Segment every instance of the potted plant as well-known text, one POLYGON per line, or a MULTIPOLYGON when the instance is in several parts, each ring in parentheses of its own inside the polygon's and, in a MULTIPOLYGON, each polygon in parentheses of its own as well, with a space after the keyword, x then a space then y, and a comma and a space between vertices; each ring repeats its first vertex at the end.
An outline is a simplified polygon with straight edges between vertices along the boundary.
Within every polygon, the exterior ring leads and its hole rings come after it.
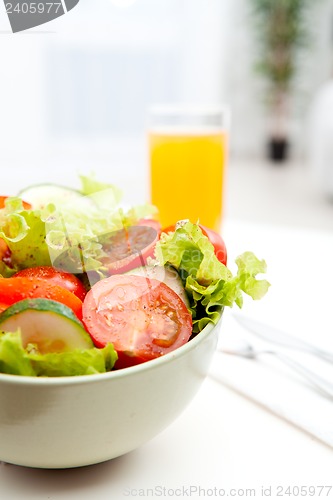
POLYGON ((281 162, 287 158, 289 149, 288 130, 288 121, 292 87, 297 69, 299 51, 306 46, 308 38, 306 27, 305 16, 309 2, 309 0, 251 0, 253 7, 253 12, 256 22, 258 47, 260 51, 256 66, 259 71, 266 80, 267 86, 267 100, 268 110, 271 126, 268 149, 270 159, 281 162))

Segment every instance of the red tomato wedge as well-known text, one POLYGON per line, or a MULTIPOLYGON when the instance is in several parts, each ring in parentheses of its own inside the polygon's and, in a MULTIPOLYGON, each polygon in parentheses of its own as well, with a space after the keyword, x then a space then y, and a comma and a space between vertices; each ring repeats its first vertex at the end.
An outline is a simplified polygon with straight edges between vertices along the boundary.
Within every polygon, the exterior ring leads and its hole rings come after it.
POLYGON ((114 275, 95 284, 88 293, 83 303, 83 321, 94 342, 97 347, 102 347, 111 342, 118 353, 119 358, 116 364, 116 368, 123 368, 141 363, 158 357, 174 350, 188 341, 192 332, 192 318, 184 303, 176 293, 163 283, 159 281, 138 276, 122 275, 114 275))
POLYGON ((151 227, 156 230, 156 232, 160 234, 161 230, 161 226, 160 224, 157 220, 151 219, 140 219, 137 223, 138 226, 142 226, 151 227))
POLYGON ((8 308, 8 305, 6 304, 0 303, 0 313, 1 313, 6 309, 8 308))
POLYGON ((86 294, 86 290, 83 284, 77 277, 72 274, 63 271, 57 270, 50 266, 38 266, 40 267, 27 268, 18 272, 13 276, 14 278, 19 277, 39 278, 47 281, 54 285, 58 285, 66 289, 74 294, 75 294, 82 302, 86 294))
MULTIPOLYGON (((225 265, 227 264, 227 251, 226 246, 223 239, 218 233, 211 229, 199 224, 203 234, 208 238, 214 247, 215 254, 219 261, 225 265)), ((173 225, 162 230, 166 233, 175 231, 176 225, 173 225)))
POLYGON ((160 232, 160 226, 158 222, 149 219, 142 219, 137 225, 122 229, 114 232, 103 246, 104 250, 108 256, 102 259, 103 264, 107 267, 110 274, 121 274, 137 267, 145 265, 148 257, 153 257, 155 245, 159 238, 160 232))
POLYGON ((82 301, 71 292, 62 287, 53 284, 43 279, 27 277, 13 277, 11 278, 0 278, 0 304, 9 306, 24 299, 37 298, 44 298, 54 300, 64 304, 71 308, 76 315, 81 321, 82 317, 82 301))

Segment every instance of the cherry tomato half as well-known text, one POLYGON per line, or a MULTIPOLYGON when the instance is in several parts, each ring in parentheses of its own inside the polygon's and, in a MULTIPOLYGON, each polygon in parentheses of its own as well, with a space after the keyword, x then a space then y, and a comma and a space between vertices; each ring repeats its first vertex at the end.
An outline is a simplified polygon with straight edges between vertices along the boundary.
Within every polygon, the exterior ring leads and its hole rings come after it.
POLYGON ((103 246, 103 250, 106 252, 107 256, 102 259, 103 264, 107 267, 110 274, 119 274, 124 273, 132 269, 145 265, 148 257, 153 257, 155 245, 159 238, 160 232, 160 226, 158 222, 148 219, 142 219, 136 225, 116 231, 111 235, 103 246))
POLYGON ((16 273, 13 277, 29 277, 34 279, 37 278, 43 279, 55 285, 58 285, 68 290, 74 294, 75 294, 82 302, 86 294, 86 290, 83 284, 77 277, 72 274, 63 271, 57 270, 50 266, 38 266, 40 267, 27 268, 16 273))
POLYGON ((114 275, 95 284, 88 293, 83 303, 83 321, 94 342, 97 347, 104 347, 107 343, 112 342, 118 354, 117 368, 123 368, 150 360, 172 351, 188 341, 192 332, 192 318, 184 303, 176 293, 166 285, 156 280, 138 276, 124 275, 114 275))
MULTIPOLYGON (((227 252, 225 244, 222 238, 218 233, 213 230, 206 227, 200 224, 199 227, 201 228, 202 232, 210 241, 214 247, 215 254, 219 261, 225 265, 227 264, 227 252)), ((175 231, 176 225, 173 225, 166 228, 161 231, 166 233, 175 231)))
POLYGON ((33 298, 44 298, 54 300, 64 304, 71 308, 76 315, 81 321, 82 317, 82 301, 71 292, 60 286, 52 284, 44 279, 27 277, 13 277, 11 278, 0 278, 0 304, 9 306, 21 300, 33 298))
POLYGON ((0 303, 0 313, 4 312, 3 311, 9 307, 7 304, 0 303))

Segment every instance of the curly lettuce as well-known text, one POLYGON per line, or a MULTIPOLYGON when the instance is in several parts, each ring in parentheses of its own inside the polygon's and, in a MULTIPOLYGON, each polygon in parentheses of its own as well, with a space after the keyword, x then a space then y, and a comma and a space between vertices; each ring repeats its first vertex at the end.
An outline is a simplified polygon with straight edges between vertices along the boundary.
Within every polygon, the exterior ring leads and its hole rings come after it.
POLYGON ((190 300, 190 306, 193 319, 193 330, 195 334, 200 331, 210 322, 217 323, 225 306, 232 307, 234 303, 241 308, 243 304, 243 292, 255 300, 261 299, 266 293, 270 285, 266 279, 257 280, 257 275, 266 272, 266 264, 264 260, 260 260, 251 252, 245 252, 236 259, 238 270, 235 276, 226 266, 219 261, 215 255, 214 248, 207 237, 203 233, 198 225, 187 222, 172 233, 162 234, 160 241, 156 244, 155 256, 160 265, 170 265, 176 268, 182 279, 185 288, 190 300))
POLYGON ((0 334, 0 372, 13 375, 53 377, 89 375, 110 371, 113 367, 117 359, 117 354, 112 344, 107 344, 105 348, 77 349, 66 352, 61 352, 42 354, 38 352, 34 346, 28 345, 26 349, 23 347, 21 333, 19 331, 11 333, 9 332, 0 334))
POLYGON ((54 200, 48 205, 42 209, 25 210, 20 198, 9 198, 6 202, 5 207, 0 210, 0 236, 7 244, 11 253, 11 268, 4 265, 0 268, 0 273, 6 277, 21 269, 29 267, 53 265, 73 273, 96 272, 102 277, 105 270, 102 264, 102 260, 105 255, 103 248, 105 242, 113 232, 136 223, 140 218, 149 216, 156 212, 155 206, 147 205, 133 207, 127 210, 121 207, 121 192, 114 185, 101 183, 92 178, 81 176, 82 188, 77 197, 66 201, 62 199, 54 200))

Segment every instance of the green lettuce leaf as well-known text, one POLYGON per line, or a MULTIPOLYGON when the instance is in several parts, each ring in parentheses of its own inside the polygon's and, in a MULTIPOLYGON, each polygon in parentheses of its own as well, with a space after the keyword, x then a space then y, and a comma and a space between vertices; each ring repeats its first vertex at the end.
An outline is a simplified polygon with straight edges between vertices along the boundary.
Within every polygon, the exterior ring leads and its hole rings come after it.
POLYGON ((122 198, 122 193, 120 189, 112 184, 101 182, 95 179, 95 177, 93 174, 90 176, 80 175, 81 185, 81 193, 86 196, 92 195, 106 190, 113 192, 113 197, 116 205, 120 202, 122 198))
POLYGON ((0 210, 0 237, 5 240, 11 252, 11 268, 1 266, 1 275, 8 277, 19 269, 26 267, 33 267, 39 265, 51 265, 50 257, 48 247, 46 243, 46 236, 45 227, 46 217, 47 219, 55 208, 50 206, 48 210, 43 212, 24 209, 20 198, 10 198, 6 201, 5 208, 0 210))
POLYGON ((23 267, 33 267, 39 265, 51 265, 51 262, 48 247, 46 243, 45 222, 41 216, 40 211, 23 211, 19 213, 10 214, 6 220, 6 224, 0 228, 0 236, 5 240, 9 247, 11 252, 11 259, 13 267, 19 269, 23 267))
POLYGON ((108 372, 112 369, 117 359, 117 354, 112 345, 112 343, 101 349, 95 348, 84 350, 75 350, 67 352, 43 354, 28 354, 31 364, 37 376, 44 376, 53 377, 85 375, 108 372))
POLYGON ((120 191, 112 185, 101 183, 93 178, 81 176, 82 186, 82 198, 78 197, 65 202, 61 199, 50 204, 42 210, 25 210, 19 197, 7 199, 5 208, 0 210, 0 235, 7 243, 11 252, 11 262, 14 269, 7 269, 5 265, 0 266, 0 273, 6 277, 21 269, 29 267, 54 265, 71 272, 97 272, 101 278, 105 275, 105 270, 102 264, 102 260, 105 255, 103 245, 112 232, 122 229, 126 226, 135 224, 140 218, 149 216, 156 212, 155 206, 145 205, 124 210, 119 204, 121 197, 120 191))
POLYGON ((234 277, 231 271, 216 258, 213 245, 203 233, 198 225, 187 222, 172 233, 163 234, 156 247, 155 256, 160 265, 170 265, 176 268, 181 277, 190 300, 191 311, 193 319, 193 329, 194 333, 201 331, 208 322, 217 323, 225 306, 232 307, 234 303, 242 308, 243 303, 243 292, 255 300, 262 298, 266 293, 270 285, 266 279, 258 280, 256 275, 266 273, 266 264, 264 260, 260 260, 251 252, 245 252, 235 260, 239 271, 234 277))
POLYGON ((0 337, 0 372, 8 374, 18 375, 35 376, 35 372, 27 355, 27 354, 23 348, 21 335, 18 331, 17 333, 3 333, 0 337))
POLYGON ((38 376, 53 377, 85 375, 108 372, 112 369, 117 359, 117 354, 112 345, 108 344, 104 349, 94 348, 83 350, 77 349, 67 352, 41 354, 35 350, 35 346, 29 345, 24 350, 20 331, 13 333, 3 333, 0 337, 0 373, 30 376, 38 376))

